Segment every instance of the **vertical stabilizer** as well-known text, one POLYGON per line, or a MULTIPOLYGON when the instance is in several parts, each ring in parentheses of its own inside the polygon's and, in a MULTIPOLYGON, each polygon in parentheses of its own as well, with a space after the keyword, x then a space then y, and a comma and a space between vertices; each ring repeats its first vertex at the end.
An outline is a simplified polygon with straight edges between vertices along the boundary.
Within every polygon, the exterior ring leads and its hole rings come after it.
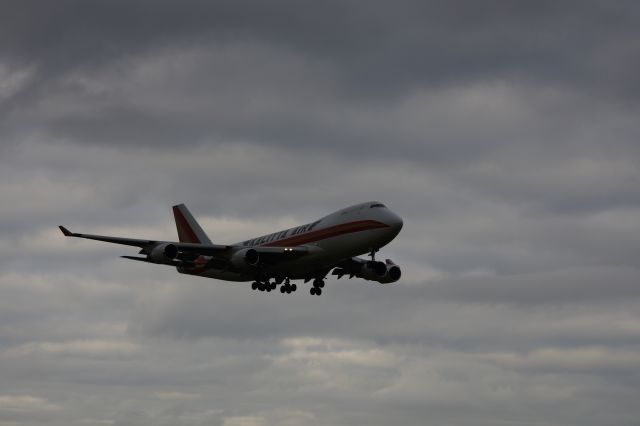
POLYGON ((181 242, 188 243, 206 244, 211 245, 212 243, 205 233, 184 204, 173 206, 173 211, 180 243, 181 242))

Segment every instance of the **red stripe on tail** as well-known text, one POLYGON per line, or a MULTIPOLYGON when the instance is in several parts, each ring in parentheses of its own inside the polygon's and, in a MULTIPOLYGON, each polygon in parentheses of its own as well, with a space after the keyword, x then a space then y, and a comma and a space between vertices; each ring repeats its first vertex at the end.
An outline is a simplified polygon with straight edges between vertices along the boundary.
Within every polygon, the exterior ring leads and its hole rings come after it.
POLYGON ((174 215, 178 229, 179 239, 181 242, 194 243, 201 243, 201 242, 178 207, 174 205, 173 209, 174 215))

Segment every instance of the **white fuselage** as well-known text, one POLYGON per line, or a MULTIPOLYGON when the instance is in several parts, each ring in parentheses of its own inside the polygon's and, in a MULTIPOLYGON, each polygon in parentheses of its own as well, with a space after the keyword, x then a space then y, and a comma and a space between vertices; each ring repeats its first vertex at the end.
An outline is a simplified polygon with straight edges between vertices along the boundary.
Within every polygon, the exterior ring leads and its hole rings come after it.
MULTIPOLYGON (((291 279, 305 279, 320 273, 326 272, 340 262, 379 249, 393 240, 400 231, 403 223, 400 217, 378 202, 373 201, 352 206, 333 213, 315 222, 244 241, 233 245, 245 247, 278 247, 283 248, 304 247, 309 254, 270 266, 263 267, 260 272, 266 275, 276 277, 287 277, 291 279)), ((182 273, 230 281, 251 281, 256 279, 256 272, 251 270, 230 268, 215 269, 209 265, 210 258, 201 255, 196 261, 197 267, 178 267, 177 270, 182 273)))

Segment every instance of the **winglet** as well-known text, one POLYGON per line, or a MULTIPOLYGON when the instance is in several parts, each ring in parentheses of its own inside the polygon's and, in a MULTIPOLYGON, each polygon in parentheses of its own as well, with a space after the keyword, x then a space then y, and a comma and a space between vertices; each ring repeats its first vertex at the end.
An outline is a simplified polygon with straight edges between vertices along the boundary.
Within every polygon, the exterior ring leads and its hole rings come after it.
POLYGON ((73 232, 72 234, 68 229, 63 226, 59 226, 60 229, 65 236, 70 237, 68 236, 73 236, 73 232))

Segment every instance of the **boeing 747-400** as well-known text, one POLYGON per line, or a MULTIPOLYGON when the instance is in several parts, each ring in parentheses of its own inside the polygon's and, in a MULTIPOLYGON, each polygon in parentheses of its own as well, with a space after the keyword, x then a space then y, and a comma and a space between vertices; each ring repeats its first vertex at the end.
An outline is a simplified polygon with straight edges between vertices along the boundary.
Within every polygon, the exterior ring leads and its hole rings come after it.
POLYGON ((374 201, 359 204, 342 209, 310 223, 229 245, 214 245, 183 203, 173 207, 179 242, 149 240, 74 233, 62 226, 59 227, 65 236, 90 239, 141 248, 138 256, 121 256, 126 259, 173 266, 181 273, 229 281, 245 282, 252 281, 252 289, 270 292, 280 286, 281 294, 296 291, 297 287, 293 280, 313 281, 309 294, 320 295, 325 284, 324 280, 331 271, 338 279, 344 276, 356 277, 384 284, 398 281, 401 276, 400 267, 387 258, 385 262, 375 261, 375 253, 397 236, 403 225, 402 219, 381 203, 374 201), (357 257, 369 253, 370 259, 357 257))

